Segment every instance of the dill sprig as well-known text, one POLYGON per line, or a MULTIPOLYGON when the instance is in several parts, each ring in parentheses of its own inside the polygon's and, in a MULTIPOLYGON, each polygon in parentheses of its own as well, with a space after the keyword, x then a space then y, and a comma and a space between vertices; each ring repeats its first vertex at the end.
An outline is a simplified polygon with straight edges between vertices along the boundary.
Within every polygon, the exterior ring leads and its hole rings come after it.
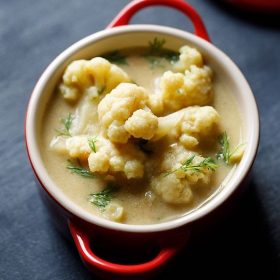
POLYGON ((147 53, 143 56, 148 60, 152 69, 156 67, 163 67, 162 63, 163 59, 164 59, 172 63, 176 62, 179 58, 179 53, 171 50, 165 49, 164 46, 166 42, 166 40, 155 37, 152 41, 149 41, 149 49, 147 53))
POLYGON ((72 113, 69 113, 66 118, 63 118, 59 121, 63 124, 64 128, 62 129, 56 129, 56 131, 58 134, 59 135, 67 136, 71 136, 70 132, 70 128, 71 128, 74 117, 72 113))
POLYGON ((88 138, 88 142, 89 146, 94 153, 96 153, 96 147, 95 143, 99 140, 97 140, 97 136, 93 136, 95 137, 90 137, 88 138))
POLYGON ((126 59, 127 59, 125 55, 120 53, 118 50, 114 50, 116 51, 113 51, 109 53, 102 55, 102 57, 113 63, 121 65, 126 65, 128 64, 126 59))
POLYGON ((166 42, 167 41, 163 38, 164 39, 159 39, 156 37, 151 41, 149 41, 149 47, 151 56, 152 55, 157 55, 163 51, 163 47, 166 42))
POLYGON ((172 61, 177 61, 179 57, 179 53, 168 49, 165 49, 164 46, 166 42, 166 40, 164 39, 159 40, 156 36, 153 41, 149 41, 149 47, 150 55, 155 56, 159 56, 163 57, 167 60, 172 61))
POLYGON ((117 190, 117 188, 111 184, 108 184, 106 188, 99 192, 90 194, 89 197, 89 202, 90 202, 99 208, 103 209, 109 204, 117 190))
POLYGON ((219 139, 219 143, 221 147, 220 151, 216 154, 216 158, 222 160, 228 165, 230 164, 231 158, 234 153, 242 146, 246 144, 242 143, 236 146, 232 152, 230 152, 230 147, 229 138, 225 130, 220 137, 219 139))
POLYGON ((95 174, 89 170, 83 167, 78 163, 76 163, 70 160, 68 160, 68 165, 66 167, 71 173, 80 175, 81 176, 87 178, 94 178, 95 176, 95 174))
POLYGON ((168 175, 178 171, 180 170, 184 172, 190 171, 195 172, 202 172, 206 167, 208 170, 215 171, 218 167, 213 158, 209 157, 205 158, 200 162, 198 164, 194 164, 193 161, 195 157, 195 155, 192 155, 178 168, 165 174, 165 176, 169 176, 168 175))
POLYGON ((227 134, 225 130, 220 137, 219 142, 219 143, 221 147, 220 151, 216 154, 216 158, 219 159, 223 160, 226 164, 229 164, 229 160, 231 155, 230 150, 229 139, 227 134))

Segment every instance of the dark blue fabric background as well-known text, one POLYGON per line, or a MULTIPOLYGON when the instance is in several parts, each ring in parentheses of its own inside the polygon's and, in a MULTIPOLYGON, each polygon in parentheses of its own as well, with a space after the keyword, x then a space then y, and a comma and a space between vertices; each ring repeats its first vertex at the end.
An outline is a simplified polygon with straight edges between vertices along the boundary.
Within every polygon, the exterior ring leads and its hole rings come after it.
MULTIPOLYGON (((23 140, 23 130, 25 110, 33 86, 46 66, 62 51, 77 40, 104 28, 122 7, 130 1, 122 0, 42 0, 0 0, 0 166, 0 280, 30 279, 47 280, 97 279, 84 268, 72 243, 65 240, 54 228, 46 213, 38 194, 27 158, 23 140)), ((205 276, 227 279, 227 273, 237 279, 267 275, 261 279, 279 279, 280 235, 280 127, 280 33, 279 23, 268 18, 260 21, 222 7, 214 1, 190 0, 189 2, 197 9, 203 18, 214 44, 230 56, 242 70, 251 85, 259 106, 262 126, 260 147, 253 170, 249 189, 234 212, 224 222, 209 230, 202 239, 196 240, 167 267, 166 272, 158 279, 174 279, 176 274, 183 272, 188 279, 198 279, 205 276), (271 24, 265 24, 268 19, 271 24)), ((134 18, 133 23, 148 23, 163 24, 191 31, 191 25, 185 17, 177 12, 163 8, 151 8, 140 13, 134 18)))

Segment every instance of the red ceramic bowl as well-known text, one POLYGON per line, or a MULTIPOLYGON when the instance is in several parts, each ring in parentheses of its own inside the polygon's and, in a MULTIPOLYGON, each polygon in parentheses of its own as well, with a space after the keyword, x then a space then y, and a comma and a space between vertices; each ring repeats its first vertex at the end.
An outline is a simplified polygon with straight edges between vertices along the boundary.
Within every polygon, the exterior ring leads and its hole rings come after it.
POLYGON ((31 96, 26 115, 26 147, 33 170, 39 182, 39 188, 45 203, 54 221, 65 233, 70 232, 83 261, 89 269, 104 277, 117 279, 130 278, 146 278, 152 276, 161 268, 186 244, 193 227, 193 223, 206 217, 222 204, 228 204, 229 199, 238 190, 250 169, 256 154, 259 136, 259 120, 257 108, 253 95, 243 75, 234 63, 222 52, 209 42, 209 38, 201 19, 194 9, 182 0, 136 0, 127 5, 106 30, 90 35, 71 46, 59 55, 46 69, 37 83, 31 96), (208 64, 214 69, 216 76, 222 78, 226 86, 236 97, 246 128, 246 139, 247 147, 241 162, 235 170, 231 179, 201 206, 190 213, 173 220, 151 225, 131 225, 112 222, 90 214, 78 206, 65 196, 47 172, 39 150, 39 136, 42 117, 46 108, 47 101, 51 98, 55 87, 59 81, 65 68, 71 61, 82 58, 87 59, 108 51, 130 47, 139 47, 144 46, 156 36, 165 38, 167 48, 178 50, 181 45, 188 44, 200 50, 208 64), (172 7, 179 10, 191 19, 194 25, 195 35, 178 29, 153 25, 143 25, 121 26, 126 25, 135 12, 142 8, 151 5, 163 5, 172 7), (117 248, 121 251, 132 251, 136 254, 145 252, 147 248, 155 248, 156 252, 152 258, 147 261, 135 264, 120 264, 111 262, 100 257, 96 250, 96 244, 104 243, 113 248, 117 248))

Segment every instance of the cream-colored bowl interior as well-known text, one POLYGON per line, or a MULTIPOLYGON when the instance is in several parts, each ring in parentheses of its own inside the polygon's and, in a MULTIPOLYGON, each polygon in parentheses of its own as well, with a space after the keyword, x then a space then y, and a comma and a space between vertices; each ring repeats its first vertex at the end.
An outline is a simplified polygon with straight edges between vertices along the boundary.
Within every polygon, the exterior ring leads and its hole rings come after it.
POLYGON ((252 93, 245 79, 239 70, 231 60, 223 53, 211 44, 189 33, 172 28, 152 25, 133 25, 102 31, 83 39, 70 47, 66 50, 53 61, 45 71, 38 82, 32 94, 28 108, 26 126, 26 135, 29 155, 34 168, 41 181, 50 194, 65 208, 76 215, 89 222, 109 228, 120 230, 138 232, 149 232, 165 230, 180 226, 203 216, 215 208, 228 198, 239 185, 246 175, 254 159, 257 149, 259 134, 259 119, 256 104, 252 93), (165 38, 166 42, 166 47, 173 50, 178 50, 181 46, 186 44, 198 48, 202 54, 206 62, 215 71, 215 76, 222 80, 223 85, 234 95, 240 109, 241 115, 244 121, 245 133, 245 137, 247 145, 246 151, 241 162, 235 170, 230 180, 223 188, 218 190, 207 202, 194 211, 176 219, 158 224, 150 225, 129 225, 116 223, 91 215, 77 205, 73 204, 52 180, 46 170, 39 151, 38 140, 43 115, 46 109, 46 106, 53 93, 55 87, 60 79, 65 67, 72 61, 78 59, 88 59, 101 54, 118 49, 147 46, 147 42, 154 39, 156 37, 165 38))

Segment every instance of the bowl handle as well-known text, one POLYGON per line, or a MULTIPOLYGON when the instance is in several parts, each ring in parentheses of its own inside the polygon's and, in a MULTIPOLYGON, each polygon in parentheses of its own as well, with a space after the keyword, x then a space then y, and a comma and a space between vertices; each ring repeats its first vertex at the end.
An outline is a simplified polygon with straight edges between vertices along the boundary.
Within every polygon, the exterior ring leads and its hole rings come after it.
POLYGON ((110 28, 123 25, 127 25, 134 14, 145 7, 157 5, 166 6, 174 8, 180 11, 188 17, 189 17, 193 24, 194 28, 194 34, 210 42, 210 39, 204 24, 200 16, 192 6, 182 0, 134 0, 123 8, 117 16, 113 20, 108 26, 107 28, 110 28))
POLYGON ((71 221, 69 221, 69 225, 70 231, 81 258, 87 267, 92 271, 107 278, 113 275, 121 277, 128 277, 128 279, 131 279, 143 276, 148 277, 153 275, 161 268, 179 251, 184 247, 189 238, 188 232, 186 232, 178 238, 173 238, 176 240, 171 244, 161 244, 159 252, 153 259, 146 262, 138 264, 126 265, 109 262, 97 256, 92 250, 90 243, 90 239, 88 235, 82 229, 78 227, 71 221))

